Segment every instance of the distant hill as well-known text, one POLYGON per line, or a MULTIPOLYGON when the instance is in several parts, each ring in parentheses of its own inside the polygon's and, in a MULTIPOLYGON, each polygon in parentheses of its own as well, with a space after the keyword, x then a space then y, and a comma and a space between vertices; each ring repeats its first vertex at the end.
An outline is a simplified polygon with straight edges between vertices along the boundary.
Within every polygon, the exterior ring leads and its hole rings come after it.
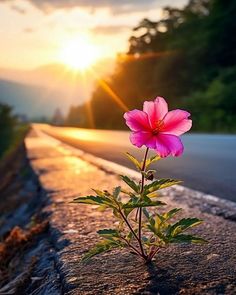
POLYGON ((42 116, 51 117, 55 110, 58 106, 56 97, 60 97, 60 94, 55 91, 49 93, 48 89, 44 87, 36 86, 7 81, 0 79, 0 102, 6 103, 13 107, 15 113, 20 114, 26 114, 30 118, 37 118, 42 116))
POLYGON ((112 73, 114 68, 115 62, 113 59, 108 58, 99 61, 93 66, 93 70, 85 73, 75 72, 64 65, 59 63, 48 64, 37 67, 38 68, 24 70, 16 69, 0 68, 0 79, 29 84, 33 85, 44 86, 51 88, 53 87, 64 90, 64 89, 72 86, 76 83, 81 89, 85 87, 84 83, 86 83, 86 87, 90 92, 91 86, 96 78, 101 78, 107 75, 112 73))
POLYGON ((73 105, 80 105, 84 103, 84 101, 90 98, 94 87, 94 83, 96 79, 101 77, 112 71, 114 66, 114 61, 109 59, 100 61, 93 68, 94 75, 89 70, 86 74, 82 73, 76 73, 72 71, 63 64, 50 64, 41 66, 35 69, 27 70, 0 68, 0 102, 4 102, 13 106, 16 113, 25 114, 30 118, 36 118, 44 116, 51 117, 56 109, 59 108, 63 114, 67 114, 69 108, 73 105))

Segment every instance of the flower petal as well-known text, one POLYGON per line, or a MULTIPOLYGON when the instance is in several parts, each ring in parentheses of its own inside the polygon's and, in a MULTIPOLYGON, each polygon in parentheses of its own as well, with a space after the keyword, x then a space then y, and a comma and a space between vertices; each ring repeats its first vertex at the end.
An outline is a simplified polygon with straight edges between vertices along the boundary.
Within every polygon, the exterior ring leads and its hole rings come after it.
POLYGON ((140 148, 141 147, 144 145, 145 145, 150 148, 155 149, 156 145, 156 140, 153 136, 151 132, 139 131, 137 132, 132 132, 130 135, 130 140, 132 144, 140 148))
POLYGON ((160 156, 162 157, 166 157, 171 154, 171 155, 175 156, 179 156, 183 153, 184 147, 179 137, 172 135, 159 133, 156 137, 156 149, 155 149, 160 156))
POLYGON ((136 110, 129 111, 124 114, 124 117, 126 121, 126 125, 133 131, 146 131, 150 130, 150 125, 149 123, 147 114, 145 112, 138 110, 134 109, 136 110))
POLYGON ((154 128, 156 127, 156 123, 160 120, 162 120, 168 111, 168 106, 164 98, 160 97, 158 97, 154 100, 156 101, 145 101, 143 106, 143 110, 146 114, 147 113, 151 127, 154 128))
POLYGON ((178 109, 176 110, 174 110, 167 113, 163 120, 164 122, 164 126, 162 130, 161 130, 163 133, 177 135, 177 136, 181 135, 186 132, 190 130, 192 126, 192 120, 188 119, 187 118, 191 115, 189 112, 178 109))

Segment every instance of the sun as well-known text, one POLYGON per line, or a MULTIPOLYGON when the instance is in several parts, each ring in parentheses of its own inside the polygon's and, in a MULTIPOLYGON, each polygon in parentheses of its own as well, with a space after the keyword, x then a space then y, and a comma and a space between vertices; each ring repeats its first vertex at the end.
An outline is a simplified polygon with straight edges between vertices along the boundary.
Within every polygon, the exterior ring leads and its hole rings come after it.
POLYGON ((59 53, 59 60, 74 70, 85 70, 94 64, 99 58, 99 52, 98 48, 94 45, 91 44, 88 39, 82 38, 79 38, 68 41, 62 48, 59 53))

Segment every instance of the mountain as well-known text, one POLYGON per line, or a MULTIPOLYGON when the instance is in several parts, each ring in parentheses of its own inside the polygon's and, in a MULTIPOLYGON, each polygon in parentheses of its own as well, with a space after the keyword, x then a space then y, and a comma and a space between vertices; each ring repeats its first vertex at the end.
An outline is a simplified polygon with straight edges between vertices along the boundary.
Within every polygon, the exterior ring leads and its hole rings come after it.
POLYGON ((86 83, 90 91, 90 87, 96 79, 101 78, 110 74, 114 71, 115 60, 110 58, 106 58, 101 60, 94 65, 91 69, 85 72, 76 72, 64 65, 59 63, 48 64, 40 66, 36 68, 27 70, 17 69, 0 68, 0 79, 6 80, 33 85, 44 86, 51 88, 54 87, 60 89, 64 89, 72 86, 75 84, 80 85, 86 83))
POLYGON ((32 70, 23 70, 0 68, 0 102, 4 102, 14 107, 14 112, 26 115, 30 118, 38 118, 44 116, 51 117, 56 109, 59 108, 63 114, 66 114, 71 105, 80 105, 90 98, 95 84, 96 80, 105 75, 113 71, 114 61, 106 59, 101 61, 94 66, 92 71, 88 71, 84 73, 75 72, 61 64, 52 64, 44 65, 32 70))
POLYGON ((61 109, 63 114, 66 114, 70 106, 82 104, 85 100, 89 98, 92 90, 93 80, 89 77, 85 80, 81 78, 81 75, 76 75, 64 66, 57 64, 47 65, 33 70, 0 69, 0 102, 4 102, 10 105, 14 108, 15 113, 27 115, 30 118, 51 117, 57 108, 61 109))
POLYGON ((14 113, 27 115, 27 117, 32 118, 38 118, 43 116, 47 117, 51 117, 57 107, 56 99, 48 99, 51 97, 56 98, 61 94, 56 92, 52 93, 49 93, 47 88, 12 82, 5 80, 0 80, 0 102, 5 103, 13 107, 14 113))

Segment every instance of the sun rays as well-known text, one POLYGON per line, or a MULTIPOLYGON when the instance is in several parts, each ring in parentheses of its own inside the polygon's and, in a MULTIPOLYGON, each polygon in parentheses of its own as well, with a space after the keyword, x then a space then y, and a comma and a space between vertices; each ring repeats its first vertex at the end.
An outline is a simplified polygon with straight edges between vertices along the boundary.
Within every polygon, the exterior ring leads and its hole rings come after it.
POLYGON ((84 71, 86 70, 98 61, 101 57, 100 51, 98 47, 91 43, 91 41, 87 38, 83 37, 79 37, 70 40, 63 45, 59 52, 58 59, 64 64, 73 70, 84 71))

